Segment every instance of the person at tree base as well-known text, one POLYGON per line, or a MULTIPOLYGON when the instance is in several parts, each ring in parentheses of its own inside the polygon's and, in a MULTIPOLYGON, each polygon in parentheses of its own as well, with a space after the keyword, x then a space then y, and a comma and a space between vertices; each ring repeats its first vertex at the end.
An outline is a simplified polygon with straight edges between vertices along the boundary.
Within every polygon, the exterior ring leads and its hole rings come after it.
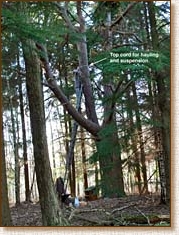
POLYGON ((55 188, 56 186, 56 191, 58 195, 59 200, 63 203, 67 204, 67 206, 70 202, 70 200, 68 198, 70 194, 67 194, 64 187, 64 182, 62 178, 63 177, 59 177, 56 179, 55 188))

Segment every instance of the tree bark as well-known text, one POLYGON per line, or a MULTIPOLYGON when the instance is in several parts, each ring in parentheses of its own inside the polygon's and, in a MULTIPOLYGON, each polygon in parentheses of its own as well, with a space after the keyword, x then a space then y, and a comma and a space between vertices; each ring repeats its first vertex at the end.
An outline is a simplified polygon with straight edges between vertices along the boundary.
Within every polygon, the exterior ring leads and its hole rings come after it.
POLYGON ((29 170, 28 166, 27 149, 26 132, 25 122, 24 111, 23 95, 22 90, 22 80, 20 76, 19 77, 19 93, 20 109, 21 116, 22 130, 23 146, 23 153, 24 167, 24 171, 25 187, 25 200, 28 201, 30 200, 30 196, 29 183, 29 170))
POLYGON ((84 137, 85 139, 85 134, 83 129, 84 128, 80 127, 80 131, 81 145, 81 150, 82 160, 83 176, 83 182, 84 190, 88 188, 88 177, 87 172, 86 159, 86 155, 85 142, 84 137))
POLYGON ((15 121, 16 123, 13 107, 12 97, 9 98, 10 106, 11 119, 12 127, 13 143, 13 148, 15 163, 15 195, 16 205, 20 204, 20 166, 18 150, 18 143, 17 130, 15 126, 15 121))
POLYGON ((132 85, 133 98, 134 102, 135 112, 137 127, 137 132, 138 138, 140 149, 140 159, 142 166, 142 173, 143 177, 144 185, 142 192, 145 190, 145 193, 148 194, 148 190, 147 173, 145 161, 145 153, 143 141, 142 129, 141 120, 138 104, 138 100, 136 90, 135 81, 132 85))
POLYGON ((1 165, 2 173, 2 188, 1 192, 2 206, 2 212, 1 216, 2 220, 0 224, 2 226, 12 226, 12 222, 10 213, 8 197, 7 180, 6 171, 5 154, 4 143, 3 128, 1 128, 2 132, 2 167, 1 165))
POLYGON ((136 126, 133 119, 134 115, 133 110, 135 106, 135 110, 136 108, 136 103, 134 106, 134 100, 132 96, 130 94, 131 90, 127 91, 127 108, 128 116, 130 121, 130 125, 128 135, 131 136, 131 146, 134 157, 133 156, 134 161, 133 165, 135 170, 135 178, 137 178, 137 183, 139 194, 141 193, 141 179, 140 162, 139 151, 137 146, 138 144, 137 138, 137 133, 136 126))
MULTIPOLYGON (((160 173, 163 173, 160 175, 161 185, 162 190, 160 191, 165 192, 161 194, 161 202, 165 203, 169 202, 170 198, 170 134, 169 136, 170 130, 170 119, 169 98, 167 98, 167 92, 165 82, 165 77, 166 77, 170 76, 161 71, 159 72, 155 72, 154 77, 156 82, 157 92, 157 101, 159 109, 159 120, 161 124, 160 130, 158 130, 158 135, 160 136, 157 140, 162 142, 158 144, 159 148, 158 149, 158 160, 160 173)), ((154 50, 158 51, 159 49, 159 40, 156 22, 155 10, 155 6, 153 2, 148 2, 149 21, 150 21, 151 30, 152 46, 154 50)))
MULTIPOLYGON (((113 78, 114 77, 110 76, 110 82, 108 77, 109 75, 104 73, 103 77, 104 83, 103 87, 106 100, 103 104, 104 112, 104 117, 103 124, 102 135, 100 143, 97 143, 99 154, 99 160, 101 175, 101 180, 103 195, 111 197, 121 196, 125 196, 124 187, 122 167, 121 156, 120 143, 118 138, 115 111, 116 101, 113 96, 119 93, 119 87, 120 81, 115 91, 112 91, 111 87, 113 87, 113 78), (103 150, 103 148, 106 149, 106 154, 103 150)), ((110 10, 107 14, 106 31, 105 35, 107 43, 105 50, 109 51, 112 47, 112 31, 110 30, 111 24, 111 14, 110 10)))
POLYGON ((53 174, 53 179, 56 179, 57 177, 57 175, 56 170, 57 172, 56 165, 55 151, 55 147, 54 144, 55 146, 54 139, 54 138, 52 126, 53 122, 52 124, 53 119, 51 116, 49 122, 50 128, 51 142, 51 147, 52 155, 53 161, 52 159, 53 163, 53 171, 51 172, 53 172, 52 176, 53 174))
POLYGON ((62 213, 59 207, 58 202, 55 191, 54 186, 50 164, 48 150, 46 134, 45 119, 42 91, 41 78, 40 62, 35 51, 35 46, 32 40, 28 40, 23 43, 23 50, 25 62, 26 76, 26 82, 28 99, 29 103, 31 124, 32 138, 34 150, 35 167, 41 208, 43 225, 46 226, 63 225, 63 220, 62 213))
POLYGON ((92 121, 97 124, 98 124, 98 120, 95 108, 94 97, 93 98, 92 85, 91 87, 89 68, 88 62, 87 43, 86 37, 85 32, 86 34, 85 24, 85 20, 82 14, 82 9, 81 2, 77 2, 77 11, 78 19, 80 24, 79 31, 83 35, 81 39, 77 44, 77 47, 79 55, 79 64, 80 76, 83 86, 83 91, 85 98, 85 102, 86 112, 88 119, 92 121))

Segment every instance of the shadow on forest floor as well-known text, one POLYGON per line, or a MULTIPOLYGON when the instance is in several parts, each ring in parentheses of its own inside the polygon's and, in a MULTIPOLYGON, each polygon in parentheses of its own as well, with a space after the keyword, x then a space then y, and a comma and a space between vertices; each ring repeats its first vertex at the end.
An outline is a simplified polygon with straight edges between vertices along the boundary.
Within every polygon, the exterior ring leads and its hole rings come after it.
MULTIPOLYGON (((80 207, 76 208, 64 206, 63 210, 64 216, 68 221, 70 226, 170 226, 170 210, 169 206, 160 204, 160 199, 158 196, 150 195, 132 195, 122 198, 103 198, 93 201, 86 203, 81 203, 80 207)), ((42 226, 41 216, 40 205, 39 203, 27 203, 23 202, 18 206, 11 206, 11 213, 13 224, 13 226, 42 226)))

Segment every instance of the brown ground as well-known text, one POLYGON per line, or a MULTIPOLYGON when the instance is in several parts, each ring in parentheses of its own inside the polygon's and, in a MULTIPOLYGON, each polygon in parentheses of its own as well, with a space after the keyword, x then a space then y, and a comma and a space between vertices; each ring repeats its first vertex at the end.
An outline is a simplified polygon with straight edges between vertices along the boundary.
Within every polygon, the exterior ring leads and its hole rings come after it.
MULTIPOLYGON (((100 199, 86 203, 81 203, 81 207, 77 208, 64 206, 63 210, 64 216, 67 222, 66 226, 170 226, 170 211, 169 206, 160 204, 160 200, 158 196, 148 195, 146 196, 133 195, 122 198, 116 198, 110 199, 108 198, 100 199)), ((27 203, 23 202, 18 206, 11 206, 11 214, 14 227, 15 226, 42 226, 40 206, 39 203, 27 203)))

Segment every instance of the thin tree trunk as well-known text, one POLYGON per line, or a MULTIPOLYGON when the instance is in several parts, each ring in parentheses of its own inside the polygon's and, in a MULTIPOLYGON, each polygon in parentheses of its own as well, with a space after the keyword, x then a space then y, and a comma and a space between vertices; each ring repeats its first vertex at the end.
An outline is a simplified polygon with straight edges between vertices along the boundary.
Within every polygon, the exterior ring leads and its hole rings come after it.
POLYGON ((51 116, 49 122, 50 127, 51 141, 51 149, 52 153, 53 165, 53 171, 52 169, 53 175, 53 179, 56 179, 57 178, 56 167, 56 161, 55 154, 54 141, 53 132, 52 125, 52 121, 51 116))
MULTIPOLYGON (((74 195, 76 190, 75 188, 76 186, 75 169, 74 152, 74 151, 76 140, 77 132, 78 128, 78 124, 74 119, 73 126, 71 129, 71 125, 69 126, 71 137, 70 145, 67 154, 66 162, 66 166, 65 179, 67 178, 68 174, 70 171, 71 169, 71 176, 70 178, 73 182, 74 183, 70 182, 73 190, 74 195)), ((76 72, 75 75, 74 80, 75 78, 75 84, 76 102, 76 110, 79 112, 81 108, 80 109, 81 105, 82 91, 82 86, 79 75, 79 72, 76 72)))
MULTIPOLYGON (((0 225, 4 227, 5 226, 12 226, 12 222, 11 217, 9 206, 8 196, 7 181, 6 170, 5 155, 4 142, 3 127, 2 127, 1 126, 2 134, 2 167, 1 165, 2 173, 2 188, 1 192, 2 206, 1 216, 2 220, 0 224, 0 225)), ((3 123, 2 125, 3 126, 3 123)))
POLYGON ((143 187, 142 193, 145 189, 145 193, 148 194, 148 190, 147 173, 145 161, 145 153, 143 141, 142 130, 141 120, 139 111, 137 95, 136 91, 135 82, 132 85, 133 98, 134 102, 135 112, 137 127, 137 131, 138 137, 140 148, 140 158, 142 166, 142 172, 144 184, 144 189, 143 187))
POLYGON ((134 107, 136 108, 133 101, 134 101, 133 97, 131 96, 130 95, 130 91, 127 91, 127 98, 128 102, 127 109, 130 122, 130 125, 129 134, 127 135, 131 136, 131 140, 132 150, 134 157, 134 163, 135 175, 137 179, 137 184, 139 193, 141 193, 141 183, 142 183, 141 179, 140 164, 140 160, 139 153, 137 145, 138 145, 137 132, 137 128, 135 124, 134 123, 133 118, 134 116, 132 111, 134 107))
POLYGON ((85 20, 82 14, 82 9, 81 2, 77 2, 77 11, 78 19, 80 24, 79 31, 83 36, 81 40, 77 43, 77 47, 79 54, 79 63, 80 77, 82 81, 83 87, 83 91, 85 98, 85 102, 86 112, 88 119, 92 121, 97 124, 98 124, 98 120, 95 108, 95 104, 93 94, 92 88, 90 80, 90 76, 88 62, 87 43, 86 34, 85 36, 86 31, 85 26, 85 20))
MULTIPOLYGON (((147 49, 148 46, 150 49, 151 45, 150 34, 150 29, 149 29, 150 27, 148 19, 148 13, 147 2, 143 2, 144 10, 145 27, 146 32, 147 42, 144 46, 144 49, 147 49)), ((142 24, 144 22, 142 18, 142 15, 141 18, 140 23, 142 24)))
POLYGON ((27 149, 26 132, 25 122, 24 111, 23 92, 22 94, 22 80, 20 76, 19 77, 19 92, 20 108, 21 119, 22 129, 23 146, 23 153, 24 167, 24 171, 25 187, 25 199, 26 201, 30 201, 30 197, 29 182, 29 171, 28 166, 27 149))
POLYGON ((19 147, 18 149, 19 143, 19 131, 18 114, 16 109, 16 118, 15 122, 16 126, 16 140, 14 148, 15 146, 15 176, 16 192, 16 197, 17 199, 16 204, 20 204, 20 171, 21 165, 20 167, 19 151, 19 147))
MULTIPOLYGON (((12 127, 13 143, 13 147, 15 162, 15 198, 17 206, 19 203, 20 205, 20 166, 18 152, 18 139, 16 133, 17 133, 17 129, 15 127, 15 121, 13 109, 13 104, 11 96, 9 99, 10 105, 11 119, 12 127)), ((10 90, 10 87, 9 88, 10 90)))
POLYGON ((86 161, 86 157, 85 142, 84 137, 85 137, 83 128, 81 127, 80 127, 81 147, 82 160, 83 176, 83 182, 84 190, 88 188, 88 183, 87 170, 86 161))
POLYGON ((76 166, 75 162, 74 153, 73 154, 71 168, 71 180, 72 182, 71 181, 72 196, 76 196, 76 166))

